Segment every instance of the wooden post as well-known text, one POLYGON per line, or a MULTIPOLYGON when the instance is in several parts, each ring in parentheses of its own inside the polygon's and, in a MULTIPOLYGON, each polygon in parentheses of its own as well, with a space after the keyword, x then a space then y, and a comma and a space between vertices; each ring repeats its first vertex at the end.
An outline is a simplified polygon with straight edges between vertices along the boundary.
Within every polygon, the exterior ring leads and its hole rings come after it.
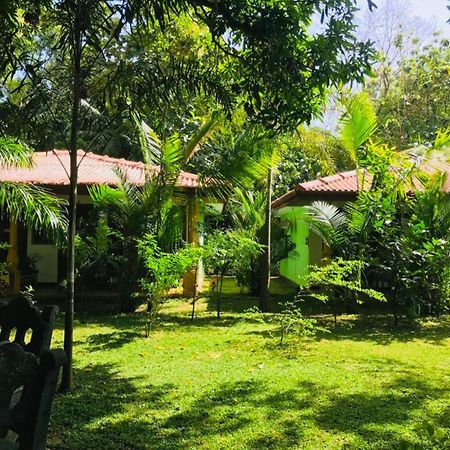
MULTIPOLYGON (((187 242, 195 246, 199 246, 203 244, 203 238, 201 229, 203 220, 201 207, 199 199, 194 197, 188 199, 186 223, 187 227, 187 242)), ((183 278, 183 295, 187 297, 192 297, 202 287, 203 281, 203 272, 202 261, 199 261, 197 268, 194 268, 185 274, 183 278)))
POLYGON ((270 279, 271 271, 270 273, 271 255, 271 220, 272 212, 271 208, 272 196, 272 186, 273 170, 271 167, 268 172, 267 181, 266 207, 265 216, 265 222, 261 231, 261 239, 260 243, 264 245, 264 248, 260 256, 260 291, 259 308, 261 312, 270 312, 272 308, 270 294, 270 279))
POLYGON ((18 225, 16 220, 11 219, 10 223, 10 227, 9 236, 10 234, 8 252, 6 260, 10 267, 10 275, 9 294, 14 295, 18 294, 20 291, 20 282, 21 276, 19 268, 18 240, 18 225))

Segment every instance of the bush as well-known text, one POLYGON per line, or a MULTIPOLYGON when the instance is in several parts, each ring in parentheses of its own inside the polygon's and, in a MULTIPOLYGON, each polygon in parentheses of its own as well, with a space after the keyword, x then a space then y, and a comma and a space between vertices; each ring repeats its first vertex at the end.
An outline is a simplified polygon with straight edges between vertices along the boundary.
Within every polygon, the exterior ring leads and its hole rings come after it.
POLYGON ((145 296, 147 304, 147 312, 148 318, 146 328, 146 336, 150 334, 152 328, 167 297, 168 291, 172 288, 179 286, 181 278, 185 273, 197 264, 203 252, 203 248, 187 246, 172 253, 163 252, 158 245, 156 238, 152 235, 148 234, 143 238, 137 240, 137 250, 146 272, 146 276, 140 280, 140 286, 145 296))

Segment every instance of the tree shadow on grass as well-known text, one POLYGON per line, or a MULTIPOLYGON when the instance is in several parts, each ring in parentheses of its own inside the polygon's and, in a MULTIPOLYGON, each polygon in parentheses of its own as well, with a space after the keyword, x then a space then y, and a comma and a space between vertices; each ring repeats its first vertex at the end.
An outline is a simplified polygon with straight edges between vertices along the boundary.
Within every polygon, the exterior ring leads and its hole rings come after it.
MULTIPOLYGON (((259 298, 246 295, 226 294, 222 294, 221 311, 226 314, 241 314, 251 309, 257 308, 259 304, 259 298)), ((206 299, 207 311, 215 314, 217 310, 217 297, 215 293, 208 293, 202 297, 206 299)), ((271 296, 272 312, 280 312, 282 308, 282 303, 286 302, 286 297, 279 297, 271 296)))
MULTIPOLYGON (((242 381, 224 384, 206 392, 195 400, 187 409, 179 411, 176 398, 173 394, 174 386, 167 384, 160 386, 151 385, 137 390, 131 379, 121 378, 111 365, 94 365, 75 371, 76 386, 73 394, 56 397, 48 439, 48 449, 151 449, 166 450, 192 448, 207 445, 231 433, 239 432, 252 423, 256 423, 251 410, 260 409, 266 419, 276 420, 287 406, 302 408, 307 405, 302 399, 296 400, 297 392, 289 391, 266 396, 266 384, 255 381, 242 381)), ((289 448, 300 439, 300 431, 294 422, 284 420, 277 434, 277 448, 289 448)), ((260 443, 273 441, 273 437, 260 435, 260 443)), ((247 448, 261 448, 258 443, 248 443, 247 448)), ((246 448, 244 441, 241 448, 246 448)), ((207 448, 217 448, 212 445, 207 448)))
MULTIPOLYGON (((224 327, 226 328, 234 326, 242 320, 239 316, 224 315, 219 320, 217 317, 210 315, 198 315, 192 321, 190 317, 171 314, 161 314, 161 328, 168 328, 182 326, 192 328, 193 332, 199 327, 224 327)), ((186 327, 183 331, 189 331, 186 327)))
POLYGON ((319 323, 323 324, 329 329, 330 333, 318 333, 317 339, 334 340, 372 341, 380 345, 387 345, 393 342, 408 342, 418 339, 436 345, 446 345, 446 341, 450 336, 450 319, 447 317, 431 322, 418 321, 405 323, 395 326, 392 324, 389 317, 385 315, 378 315, 374 316, 353 316, 340 321, 336 327, 332 325, 331 320, 325 320, 319 317, 319 323))
MULTIPOLYGON (((249 296, 245 294, 241 295, 234 293, 223 293, 221 301, 221 311, 224 313, 236 313, 241 314, 247 310, 254 307, 258 307, 258 298, 249 296)), ((207 311, 214 313, 217 311, 217 294, 213 292, 205 293, 202 297, 206 299, 207 311)))
MULTIPOLYGON (((339 389, 318 384, 304 379, 292 388, 275 390, 266 381, 250 379, 227 383, 205 388, 202 394, 188 404, 179 404, 177 387, 168 383, 162 385, 142 384, 142 380, 122 377, 110 364, 89 366, 75 371, 76 389, 71 395, 57 396, 52 416, 48 448, 55 449, 147 449, 170 450, 190 448, 222 448, 233 445, 243 449, 289 449, 301 445, 313 422, 330 436, 337 432, 348 434, 356 447, 362 443, 375 448, 395 447, 404 436, 398 428, 413 420, 416 414, 425 408, 425 403, 442 397, 445 393, 443 388, 430 385, 420 377, 408 372, 402 366, 394 367, 400 374, 396 380, 386 385, 382 393, 340 393, 339 389)), ((446 412, 435 418, 434 425, 443 426, 446 412)))
MULTIPOLYGON (((360 438, 365 442, 376 443, 377 448, 397 448, 404 439, 404 433, 399 432, 397 427, 407 425, 409 421, 411 426, 417 425, 416 413, 424 410, 424 404, 431 399, 438 399, 443 395, 448 394, 448 390, 444 388, 436 388, 425 381, 410 374, 404 374, 400 377, 386 386, 383 394, 363 393, 355 393, 342 395, 338 392, 328 405, 318 410, 315 418, 316 422, 320 427, 328 432, 338 431, 346 433, 350 432, 360 438)), ((443 426, 441 417, 437 416, 433 421, 434 426, 443 426)))
POLYGON ((119 331, 111 333, 104 333, 94 334, 89 336, 82 342, 80 344, 88 346, 90 351, 98 351, 116 349, 120 348, 138 338, 142 338, 142 331, 119 331))
MULTIPOLYGON (((97 325, 103 327, 110 327, 117 330, 130 331, 140 331, 144 329, 146 316, 141 313, 119 314, 108 314, 102 313, 96 314, 83 312, 75 315, 75 319, 74 326, 83 325, 81 326, 90 325, 97 325)), ((63 314, 60 314, 55 325, 55 329, 64 330, 64 318, 63 314)))
POLYGON ((131 417, 118 428, 111 427, 110 422, 114 417, 125 415, 129 407, 132 412, 133 405, 145 403, 152 410, 166 408, 169 404, 168 396, 173 390, 173 385, 168 383, 163 385, 150 385, 137 389, 133 382, 134 378, 124 378, 115 370, 112 364, 87 365, 84 369, 74 369, 74 376, 75 384, 73 393, 62 395, 57 395, 53 407, 48 439, 48 449, 116 449, 143 448, 134 445, 136 432, 146 433, 146 423, 140 424, 139 415, 135 416, 131 412, 131 417))
MULTIPOLYGON (((231 448, 231 440, 227 443, 219 444, 220 440, 234 433, 242 436, 235 448, 270 448, 289 449, 301 440, 302 432, 302 426, 296 422, 280 418, 286 408, 293 408, 297 410, 309 406, 310 402, 307 391, 300 393, 296 390, 291 390, 267 396, 267 387, 265 383, 254 380, 243 381, 222 384, 198 397, 188 408, 180 412, 172 414, 165 420, 158 423, 151 433, 147 432, 142 445, 149 449, 167 450, 193 448, 231 448), (254 416, 255 411, 267 422, 273 422, 276 435, 260 433, 258 438, 253 442, 245 437, 245 429, 250 426, 258 427, 258 417, 254 416)), ((116 424, 119 429, 122 424, 116 424)))

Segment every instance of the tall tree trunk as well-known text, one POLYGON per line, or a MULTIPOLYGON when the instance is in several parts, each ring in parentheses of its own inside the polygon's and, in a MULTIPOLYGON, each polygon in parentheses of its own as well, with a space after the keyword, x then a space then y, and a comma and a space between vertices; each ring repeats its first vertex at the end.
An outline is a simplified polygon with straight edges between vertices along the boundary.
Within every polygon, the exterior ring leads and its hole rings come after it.
POLYGON ((81 95, 81 83, 82 85, 81 73, 82 39, 81 22, 82 7, 78 4, 74 20, 72 64, 72 75, 73 79, 72 94, 72 108, 70 142, 70 181, 69 204, 68 244, 67 259, 67 288, 65 322, 64 339, 64 349, 67 355, 67 363, 63 369, 61 385, 61 391, 66 392, 70 391, 73 387, 73 333, 74 311, 75 283, 75 251, 76 219, 78 168, 77 150, 78 144, 79 118, 81 95))
POLYGON ((267 178, 267 190, 265 222, 262 231, 262 238, 261 243, 265 246, 261 256, 260 269, 261 273, 260 282, 260 294, 259 309, 263 312, 270 312, 271 308, 270 290, 270 273, 271 251, 271 217, 272 179, 273 171, 270 167, 267 178))

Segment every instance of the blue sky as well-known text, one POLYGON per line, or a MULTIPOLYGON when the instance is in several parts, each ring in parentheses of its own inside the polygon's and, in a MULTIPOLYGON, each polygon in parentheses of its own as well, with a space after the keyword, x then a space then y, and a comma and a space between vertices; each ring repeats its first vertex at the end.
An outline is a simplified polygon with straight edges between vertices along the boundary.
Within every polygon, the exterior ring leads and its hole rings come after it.
MULTIPOLYGON (((412 17, 416 16, 429 22, 434 28, 438 28, 443 34, 450 37, 450 24, 445 22, 450 18, 450 12, 447 8, 447 5, 450 5, 450 1, 446 0, 373 0, 377 4, 382 4, 385 2, 391 2, 395 4, 409 4, 410 6, 406 12, 407 15, 412 17)), ((361 9, 361 14, 368 10, 367 4, 367 0, 358 0, 358 5, 361 9)), ((376 8, 372 14, 377 14, 376 8)))
MULTIPOLYGON (((445 23, 450 17, 450 12, 446 7, 450 2, 446 0, 372 0, 380 7, 369 12, 367 0, 358 0, 358 6, 360 10, 357 15, 359 24, 358 37, 363 40, 368 39, 375 42, 377 48, 384 50, 390 47, 389 42, 402 28, 404 32, 412 33, 419 38, 422 44, 430 42, 433 38, 433 33, 439 30, 443 36, 450 38, 450 24, 445 23)), ((313 120, 313 125, 334 131, 336 127, 338 114, 331 104, 321 120, 313 120)), ((395 56, 395 49, 391 50, 394 54, 390 53, 390 57, 395 56)))
POLYGON ((450 28, 450 24, 446 24, 446 20, 450 17, 450 11, 445 7, 450 4, 447 0, 410 0, 412 5, 415 10, 414 14, 424 18, 435 19, 438 25, 446 28, 450 28))

